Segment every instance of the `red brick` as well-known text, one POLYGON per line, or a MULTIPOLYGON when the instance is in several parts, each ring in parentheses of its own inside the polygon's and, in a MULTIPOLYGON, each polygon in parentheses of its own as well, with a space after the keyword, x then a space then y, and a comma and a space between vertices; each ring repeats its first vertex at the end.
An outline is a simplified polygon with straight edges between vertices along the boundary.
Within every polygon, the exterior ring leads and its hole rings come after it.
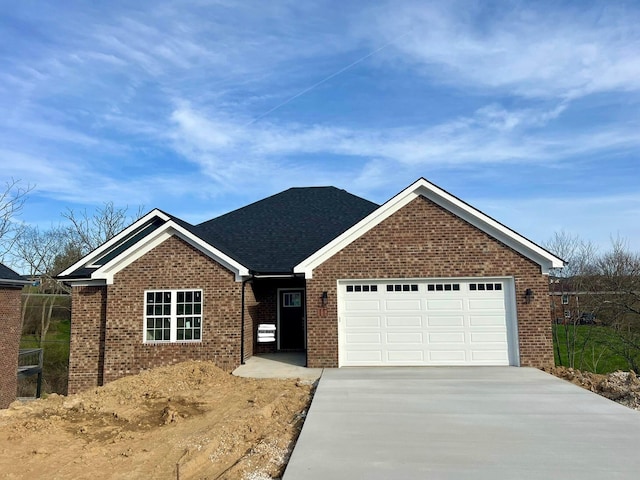
POLYGON ((0 287, 0 400, 0 408, 6 408, 11 402, 15 401, 17 392, 17 372, 19 348, 21 333, 21 296, 22 288, 0 287))

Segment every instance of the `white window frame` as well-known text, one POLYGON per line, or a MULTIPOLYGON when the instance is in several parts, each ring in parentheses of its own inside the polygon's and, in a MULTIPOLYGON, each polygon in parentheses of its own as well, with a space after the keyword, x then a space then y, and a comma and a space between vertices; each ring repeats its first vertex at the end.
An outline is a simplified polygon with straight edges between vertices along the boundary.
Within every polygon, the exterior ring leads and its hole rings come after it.
POLYGON ((562 306, 563 305, 568 305, 569 303, 569 295, 567 294, 562 294, 561 299, 562 306))
POLYGON ((201 343, 203 336, 204 312, 204 301, 202 289, 153 289, 153 290, 144 290, 143 330, 142 328, 143 343, 148 344, 190 343, 201 343), (170 304, 170 314, 161 316, 170 318, 170 340, 153 340, 147 339, 147 323, 148 317, 155 318, 159 315, 147 315, 147 304, 148 293, 170 293, 171 297, 170 304), (179 292, 200 292, 200 314, 177 314, 177 300, 179 292), (187 339, 177 340, 178 323, 178 319, 184 317, 200 317, 200 339, 187 339))

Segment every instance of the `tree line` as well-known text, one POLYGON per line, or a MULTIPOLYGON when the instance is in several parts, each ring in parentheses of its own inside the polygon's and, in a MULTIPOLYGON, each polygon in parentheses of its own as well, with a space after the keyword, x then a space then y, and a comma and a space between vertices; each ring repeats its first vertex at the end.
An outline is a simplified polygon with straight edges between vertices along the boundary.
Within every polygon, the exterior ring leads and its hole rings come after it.
MULTIPOLYGON (((582 368, 586 361, 585 355, 591 355, 590 363, 597 365, 597 357, 606 354, 612 354, 624 358, 630 370, 640 373, 640 255, 630 250, 627 240, 612 237, 609 247, 603 251, 578 236, 562 231, 557 233, 544 245, 547 249, 566 261, 565 267, 551 272, 551 292, 556 295, 565 296, 569 307, 554 317, 561 321, 554 328, 556 357, 561 364, 571 367, 582 368), (585 351, 596 333, 600 335, 598 350, 585 351), (584 328, 585 324, 606 327, 603 329, 584 328)), ((552 302, 552 309, 557 307, 558 302, 552 302)))

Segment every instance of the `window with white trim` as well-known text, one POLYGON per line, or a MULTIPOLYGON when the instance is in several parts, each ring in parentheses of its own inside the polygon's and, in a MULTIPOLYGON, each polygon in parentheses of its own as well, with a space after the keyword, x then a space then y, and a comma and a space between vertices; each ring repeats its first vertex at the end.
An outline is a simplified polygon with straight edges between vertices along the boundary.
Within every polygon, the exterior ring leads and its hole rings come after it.
POLYGON ((561 298, 561 301, 563 305, 568 305, 569 303, 569 295, 567 294, 563 294, 561 298))
POLYGON ((145 292, 144 342, 148 343, 165 342, 200 342, 202 337, 202 290, 155 290, 145 292))

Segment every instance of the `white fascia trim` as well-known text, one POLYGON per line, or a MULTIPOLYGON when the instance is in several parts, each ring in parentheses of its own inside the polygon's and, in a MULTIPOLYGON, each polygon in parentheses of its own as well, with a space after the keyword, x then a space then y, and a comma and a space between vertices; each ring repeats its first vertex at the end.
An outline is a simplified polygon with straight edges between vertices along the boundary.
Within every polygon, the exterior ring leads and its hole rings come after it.
POLYGON ((33 283, 32 281, 26 280, 5 279, 0 279, 0 285, 29 285, 33 283))
POLYGON ((174 222, 170 220, 152 233, 145 237, 118 256, 92 273, 91 279, 104 279, 107 284, 113 284, 115 274, 146 254, 171 237, 175 235, 234 273, 236 282, 242 281, 243 277, 249 277, 249 270, 244 266, 174 222))
POLYGON ((313 270, 329 258, 418 197, 423 196, 449 211, 515 250, 539 264, 543 274, 548 274, 550 269, 564 267, 564 262, 559 258, 466 203, 424 179, 421 178, 392 198, 369 215, 299 264, 294 269, 294 273, 304 273, 306 278, 312 278, 313 270))
POLYGON ((88 254, 59 274, 58 276, 62 277, 70 274, 77 269, 89 265, 89 266, 93 265, 93 261, 115 246, 124 238, 128 236, 132 232, 155 217, 158 217, 163 220, 166 221, 170 220, 170 217, 158 209, 154 209, 99 247, 88 254))

